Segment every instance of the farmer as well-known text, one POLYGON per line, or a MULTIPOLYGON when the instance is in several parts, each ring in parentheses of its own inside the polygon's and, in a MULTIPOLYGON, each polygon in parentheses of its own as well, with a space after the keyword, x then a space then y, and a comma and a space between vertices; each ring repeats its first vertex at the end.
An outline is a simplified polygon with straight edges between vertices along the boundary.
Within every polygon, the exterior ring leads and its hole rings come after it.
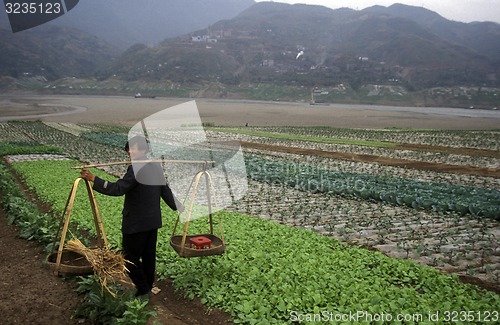
POLYGON ((135 163, 141 160, 145 160, 149 149, 145 137, 135 136, 126 143, 125 150, 134 164, 129 166, 125 175, 115 182, 110 182, 93 175, 89 170, 83 168, 80 173, 82 178, 93 183, 93 189, 102 194, 113 196, 125 195, 122 223, 122 246, 125 258, 130 262, 127 266, 130 277, 137 289, 136 296, 146 295, 151 296, 155 275, 157 230, 162 227, 162 221, 160 205, 160 198, 173 210, 184 211, 184 206, 175 198, 164 177, 162 167, 157 163, 135 163))

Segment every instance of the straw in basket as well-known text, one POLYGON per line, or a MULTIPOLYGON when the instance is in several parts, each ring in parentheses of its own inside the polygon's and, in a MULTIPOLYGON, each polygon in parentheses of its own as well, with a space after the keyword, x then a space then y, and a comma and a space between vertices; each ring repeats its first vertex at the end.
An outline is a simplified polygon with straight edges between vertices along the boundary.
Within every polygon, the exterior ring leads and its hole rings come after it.
POLYGON ((87 248, 80 240, 73 238, 66 243, 65 247, 67 250, 76 252, 84 256, 91 265, 95 273, 99 278, 101 286, 105 289, 115 298, 116 294, 110 287, 109 284, 114 283, 118 281, 122 282, 131 283, 126 280, 128 270, 125 263, 129 263, 120 252, 106 248, 99 247, 97 248, 87 248))

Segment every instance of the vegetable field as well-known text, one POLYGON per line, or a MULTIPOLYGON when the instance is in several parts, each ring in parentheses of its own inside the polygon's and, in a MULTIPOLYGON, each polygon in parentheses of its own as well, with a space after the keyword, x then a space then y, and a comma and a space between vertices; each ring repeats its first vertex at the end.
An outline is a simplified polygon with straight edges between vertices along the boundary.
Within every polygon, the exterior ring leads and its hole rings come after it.
MULTIPOLYGON (((167 243, 176 217, 166 208, 158 248, 158 275, 160 279, 169 278, 191 298, 196 296, 209 306, 221 308, 231 314, 235 323, 260 324, 304 323, 318 321, 345 323, 439 323, 462 322, 496 323, 500 318, 500 200, 499 155, 500 131, 364 130, 283 127, 231 129, 207 128, 207 135, 214 140, 233 140, 284 147, 291 150, 279 152, 244 147, 249 189, 245 197, 222 212, 227 251, 223 256, 189 259, 179 258, 167 243), (399 166, 303 154, 303 148, 362 155, 457 166, 454 172, 399 166), (469 168, 485 168, 494 176, 482 176, 465 172, 469 168)), ((97 163, 124 160, 123 144, 128 130, 113 126, 84 124, 28 122, 0 123, 0 152, 35 196, 52 207, 56 218, 62 212, 72 183, 79 173, 69 168, 82 162, 97 163)), ((97 198, 110 243, 119 248, 122 198, 108 197, 97 194, 97 198)), ((85 192, 76 200, 72 220, 81 229, 92 233, 93 223, 85 192)), ((125 166, 117 166, 94 173, 110 180, 123 174, 125 166)), ((206 227, 206 220, 200 219, 193 223, 194 230, 206 227)))

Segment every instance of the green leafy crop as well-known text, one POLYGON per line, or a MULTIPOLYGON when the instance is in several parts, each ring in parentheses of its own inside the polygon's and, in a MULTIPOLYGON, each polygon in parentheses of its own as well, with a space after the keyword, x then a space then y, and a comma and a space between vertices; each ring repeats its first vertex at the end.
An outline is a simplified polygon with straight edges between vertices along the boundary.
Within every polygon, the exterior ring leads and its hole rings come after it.
MULTIPOLYGON (((159 235, 157 272, 161 279, 172 278, 176 287, 183 289, 189 297, 199 296, 208 306, 218 307, 232 314, 235 323, 256 324, 282 324, 297 321, 298 315, 344 315, 361 311, 374 315, 420 314, 425 315, 436 312, 459 311, 490 312, 500 310, 500 298, 497 294, 460 283, 456 277, 443 274, 433 268, 420 265, 410 261, 390 258, 380 253, 344 244, 335 239, 317 234, 310 231, 286 226, 236 213, 222 212, 227 251, 223 256, 185 259, 178 257, 168 244, 176 216, 165 209, 165 224, 159 235)), ((79 174, 68 167, 77 163, 70 161, 43 161, 39 162, 15 163, 14 167, 23 177, 31 189, 47 202, 51 203, 56 211, 62 210, 73 181, 79 174)), ((96 195, 108 236, 116 246, 120 241, 121 199, 96 195)), ((83 228, 92 229, 92 216, 83 208, 74 210, 73 221, 83 228)), ((189 228, 194 234, 206 226, 206 220, 198 219, 189 228)), ((95 173, 109 179, 110 177, 96 170, 95 173)), ((86 201, 87 197, 79 197, 76 201, 86 201)))

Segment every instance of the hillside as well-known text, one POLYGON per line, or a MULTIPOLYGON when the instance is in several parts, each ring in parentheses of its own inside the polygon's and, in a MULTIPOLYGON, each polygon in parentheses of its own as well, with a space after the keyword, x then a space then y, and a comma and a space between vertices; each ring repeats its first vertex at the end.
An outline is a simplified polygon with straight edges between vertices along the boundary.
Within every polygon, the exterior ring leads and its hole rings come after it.
POLYGON ((94 36, 69 27, 49 26, 39 26, 37 28, 14 34, 10 30, 0 29, 0 42, 2 46, 0 53, 0 76, 7 76, 15 78, 31 77, 48 80, 53 80, 69 76, 92 77, 94 71, 103 65, 107 64, 120 53, 119 49, 94 36))
MULTIPOLYGON (((231 18, 255 3, 254 0, 118 0, 83 0, 74 9, 62 16, 48 23, 49 26, 60 26, 71 27, 96 36, 123 50, 136 43, 141 43, 153 45, 167 38, 175 37, 209 25, 219 20, 231 18)), ((8 28, 7 17, 4 11, 0 11, 0 28, 8 28)))
POLYGON ((254 4, 254 0, 147 0, 138 2, 134 0, 87 0, 79 2, 76 7, 59 18, 37 27, 16 33, 12 33, 5 10, 0 10, 0 42, 2 46, 0 53, 0 77, 17 78, 33 77, 40 81, 76 76, 83 78, 93 77, 100 68, 110 65, 127 47, 140 43, 149 45, 196 30, 219 20, 233 17, 246 8, 254 4))
MULTIPOLYGON (((0 35, 2 44, 6 44, 0 67, 0 76, 9 76, 0 81, 0 87, 38 89, 61 93, 131 94, 138 92, 152 96, 243 98, 274 100, 301 100, 420 105, 444 105, 498 107, 497 90, 500 85, 500 58, 496 54, 500 49, 500 25, 495 23, 462 23, 450 21, 427 9, 397 4, 388 7, 376 6, 359 11, 344 8, 335 10, 320 6, 271 2, 235 1, 235 7, 227 6, 228 11, 222 11, 229 0, 213 0, 204 4, 191 0, 196 6, 188 8, 176 0, 168 1, 169 7, 161 7, 156 0, 150 0, 142 6, 128 0, 121 2, 121 7, 111 0, 85 24, 87 32, 92 32, 91 26, 97 28, 98 35, 122 44, 120 38, 126 36, 133 45, 125 49, 113 47, 110 43, 71 28, 59 26, 75 12, 90 18, 91 14, 84 5, 80 11, 74 10, 50 24, 12 35, 6 31, 0 35), (199 29, 193 22, 204 10, 212 20, 199 29), (27 75, 36 77, 37 83, 17 82, 14 78, 23 78, 27 75), (187 32, 179 33, 179 19, 186 21, 182 28, 193 27, 187 32), (218 11, 225 19, 217 19, 212 13, 218 11), (160 20, 162 28, 151 26, 160 20), (109 15, 108 24, 102 18, 109 15), (242 10, 236 15, 236 6, 242 10)), ((73 24, 82 24, 85 19, 80 17, 73 24)))
POLYGON ((399 17, 411 20, 433 33, 437 36, 449 42, 458 44, 473 50, 480 54, 487 56, 498 64, 500 60, 498 53, 500 53, 500 25, 492 22, 483 22, 465 23, 447 20, 438 14, 427 9, 399 4, 395 4, 388 7, 376 6, 366 9, 363 11, 380 13, 399 17))
MULTIPOLYGON (((124 79, 167 80, 183 83, 189 81, 201 83, 214 81, 237 84, 242 82, 259 83, 299 84, 306 86, 329 86, 345 82, 355 89, 366 83, 399 83, 412 88, 459 85, 498 85, 499 62, 491 58, 488 51, 470 47, 466 43, 440 37, 438 33, 410 15, 390 14, 391 10, 376 8, 359 11, 345 9, 333 10, 318 6, 296 5, 268 2, 254 5, 233 19, 220 21, 208 27, 180 38, 168 40, 153 48, 135 48, 122 56, 108 71, 124 79)), ((500 33, 500 25, 485 23, 468 25, 467 31, 471 36, 479 25, 492 27, 493 32, 487 35, 480 34, 485 43, 496 43, 495 32, 500 33)), ((404 6, 409 13, 419 8, 404 6)), ((448 28, 452 29, 455 23, 449 22, 448 28)))

